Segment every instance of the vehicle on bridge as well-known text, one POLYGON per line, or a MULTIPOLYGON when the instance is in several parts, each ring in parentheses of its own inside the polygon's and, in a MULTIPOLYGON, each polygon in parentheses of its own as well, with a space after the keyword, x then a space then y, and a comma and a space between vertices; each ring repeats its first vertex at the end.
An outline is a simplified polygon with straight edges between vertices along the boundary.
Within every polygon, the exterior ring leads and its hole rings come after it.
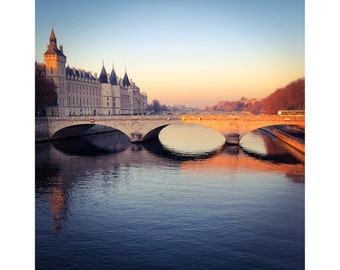
POLYGON ((277 116, 284 116, 293 115, 297 115, 297 116, 299 115, 304 116, 305 114, 305 110, 279 110, 277 114, 279 115, 277 116))

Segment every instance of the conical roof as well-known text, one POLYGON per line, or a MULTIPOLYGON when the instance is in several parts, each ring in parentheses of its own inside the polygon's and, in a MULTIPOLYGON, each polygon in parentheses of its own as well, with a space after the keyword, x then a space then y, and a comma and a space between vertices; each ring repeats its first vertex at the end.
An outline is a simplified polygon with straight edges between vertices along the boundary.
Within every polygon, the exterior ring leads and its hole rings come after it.
POLYGON ((117 77, 114 69, 113 67, 110 75, 110 84, 113 85, 117 85, 117 77))
POLYGON ((105 69, 104 65, 103 65, 99 78, 100 83, 108 83, 107 74, 106 70, 105 69))
POLYGON ((126 87, 130 86, 130 83, 127 73, 125 72, 123 80, 123 86, 126 87))
POLYGON ((50 34, 50 36, 49 41, 50 39, 50 43, 47 47, 47 49, 44 55, 47 54, 56 54, 61 56, 66 57, 63 53, 63 52, 58 49, 57 46, 57 39, 54 32, 53 27, 50 34))
POLYGON ((54 29, 52 28, 50 35, 50 40, 55 39, 56 39, 55 32, 54 34, 54 29))
POLYGON ((53 48, 57 48, 57 39, 54 32, 54 29, 52 28, 50 35, 49 41, 50 39, 50 44, 53 48))

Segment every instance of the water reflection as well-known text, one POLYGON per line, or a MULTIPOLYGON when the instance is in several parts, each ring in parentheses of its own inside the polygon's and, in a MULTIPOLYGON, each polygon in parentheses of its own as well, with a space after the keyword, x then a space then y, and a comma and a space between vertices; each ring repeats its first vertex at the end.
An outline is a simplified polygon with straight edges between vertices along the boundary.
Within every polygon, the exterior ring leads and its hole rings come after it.
POLYGON ((51 178, 51 182, 55 185, 54 186, 50 188, 50 195, 48 199, 48 203, 53 217, 54 223, 50 228, 51 229, 58 231, 62 229, 64 220, 67 218, 67 208, 68 210, 67 202, 68 200, 61 187, 62 181, 62 177, 58 176, 59 177, 51 178))
POLYGON ((181 123, 183 124, 173 124, 166 127, 160 132, 159 137, 160 142, 163 144, 164 148, 168 150, 181 156, 202 156, 209 155, 210 153, 215 151, 225 143, 225 139, 223 135, 207 127, 193 124, 181 123))
POLYGON ((258 159, 274 163, 295 164, 304 163, 304 155, 299 152, 285 143, 273 136, 267 133, 260 130, 256 130, 246 134, 241 138, 240 145, 244 152, 258 159))
POLYGON ((229 179, 233 179, 233 176, 239 173, 254 173, 254 178, 261 173, 276 173, 285 175, 290 180, 296 183, 304 183, 305 178, 304 165, 300 162, 290 162, 286 163, 278 162, 281 157, 273 156, 272 160, 260 158, 258 158, 243 151, 242 147, 236 146, 232 146, 232 152, 229 145, 225 145, 219 153, 207 159, 204 159, 192 161, 188 160, 180 164, 183 171, 193 173, 198 173, 203 172, 207 174, 216 175, 223 174, 229 179))
POLYGON ((193 151, 189 153, 182 152, 178 152, 174 150, 170 147, 165 147, 163 143, 162 143, 158 137, 154 139, 143 143, 143 148, 144 148, 151 153, 159 157, 161 157, 169 159, 181 161, 194 160, 200 160, 210 158, 220 153, 223 147, 224 146, 220 146, 209 151, 193 151))

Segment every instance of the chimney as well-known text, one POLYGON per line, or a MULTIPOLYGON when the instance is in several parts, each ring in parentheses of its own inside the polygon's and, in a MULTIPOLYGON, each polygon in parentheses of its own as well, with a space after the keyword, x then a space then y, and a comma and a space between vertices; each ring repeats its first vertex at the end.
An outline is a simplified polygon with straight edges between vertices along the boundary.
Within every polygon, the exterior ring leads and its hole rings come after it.
POLYGON ((63 45, 60 45, 59 47, 61 52, 63 53, 63 45))

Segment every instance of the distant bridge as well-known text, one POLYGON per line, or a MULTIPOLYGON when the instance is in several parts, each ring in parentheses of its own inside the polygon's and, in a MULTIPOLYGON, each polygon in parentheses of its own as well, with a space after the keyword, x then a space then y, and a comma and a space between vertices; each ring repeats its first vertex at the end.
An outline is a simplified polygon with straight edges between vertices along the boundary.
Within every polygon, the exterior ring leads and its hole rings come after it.
POLYGON ((45 140, 57 139, 70 136, 70 130, 77 130, 79 134, 84 133, 95 125, 100 125, 117 129, 124 133, 130 138, 131 142, 142 142, 157 137, 160 131, 165 127, 172 124, 189 123, 207 126, 219 132, 225 136, 230 133, 239 133, 241 137, 248 132, 263 127, 275 125, 296 125, 305 126, 305 116, 291 116, 259 115, 238 115, 216 114, 212 115, 208 114, 196 115, 174 115, 126 116, 85 116, 63 117, 43 117, 35 119, 35 123, 36 141, 45 140))

